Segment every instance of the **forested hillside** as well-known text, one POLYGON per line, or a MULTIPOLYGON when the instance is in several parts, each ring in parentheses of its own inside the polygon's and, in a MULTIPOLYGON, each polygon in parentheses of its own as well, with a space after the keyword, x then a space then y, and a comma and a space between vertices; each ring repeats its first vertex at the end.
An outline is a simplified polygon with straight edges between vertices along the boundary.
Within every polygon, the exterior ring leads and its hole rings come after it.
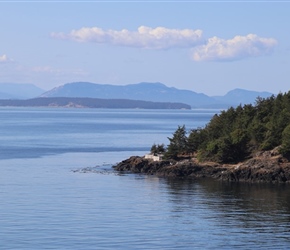
POLYGON ((194 129, 187 133, 186 128, 180 125, 171 138, 168 138, 170 142, 166 150, 165 156, 168 158, 176 158, 181 155, 196 155, 200 161, 213 161, 223 163, 235 163, 246 159, 256 152, 262 150, 270 150, 279 146, 279 152, 285 156, 289 156, 290 152, 290 92, 283 94, 281 93, 276 96, 272 96, 268 98, 257 98, 255 106, 250 104, 233 108, 223 111, 219 114, 214 116, 208 124, 203 128, 194 129))
POLYGON ((141 101, 137 100, 117 99, 111 99, 89 98, 80 98, 60 97, 56 97, 46 98, 42 97, 40 98, 36 98, 24 100, 0 100, 0 106, 28 107, 67 107, 90 108, 112 108, 116 109, 121 108, 127 108, 156 109, 190 109, 189 105, 181 103, 159 102, 141 101))

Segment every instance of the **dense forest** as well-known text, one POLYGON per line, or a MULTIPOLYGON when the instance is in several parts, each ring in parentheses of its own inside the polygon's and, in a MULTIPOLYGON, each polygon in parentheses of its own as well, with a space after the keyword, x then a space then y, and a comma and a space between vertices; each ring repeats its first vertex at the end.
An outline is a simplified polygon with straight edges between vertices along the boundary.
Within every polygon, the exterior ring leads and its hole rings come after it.
POLYGON ((257 98, 254 105, 248 104, 243 106, 233 107, 223 111, 219 114, 214 115, 208 124, 203 128, 199 128, 193 129, 188 132, 184 126, 179 126, 178 128, 169 139, 169 144, 166 149, 159 145, 153 145, 151 149, 152 154, 164 151, 166 158, 174 159, 185 155, 190 156, 194 155, 201 161, 213 161, 221 163, 235 163, 247 159, 254 153, 258 151, 271 150, 277 147, 283 156, 289 156, 290 152, 290 91, 284 94, 280 93, 276 96, 272 96, 268 98, 257 98))

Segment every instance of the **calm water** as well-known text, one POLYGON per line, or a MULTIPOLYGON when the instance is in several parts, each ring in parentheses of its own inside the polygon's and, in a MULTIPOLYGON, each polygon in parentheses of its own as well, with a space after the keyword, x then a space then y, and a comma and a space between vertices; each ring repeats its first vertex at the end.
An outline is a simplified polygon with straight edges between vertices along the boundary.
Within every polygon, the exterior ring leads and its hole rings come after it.
POLYGON ((61 109, 39 109, 0 108, 0 143, 0 249, 165 249, 290 249, 290 185, 274 185, 234 184, 203 180, 196 181, 160 178, 149 176, 116 173, 111 169, 111 165, 132 155, 144 155, 150 148, 153 143, 168 143, 167 137, 172 135, 178 125, 185 124, 188 129, 202 126, 217 112, 213 110, 172 111, 125 110, 61 109))

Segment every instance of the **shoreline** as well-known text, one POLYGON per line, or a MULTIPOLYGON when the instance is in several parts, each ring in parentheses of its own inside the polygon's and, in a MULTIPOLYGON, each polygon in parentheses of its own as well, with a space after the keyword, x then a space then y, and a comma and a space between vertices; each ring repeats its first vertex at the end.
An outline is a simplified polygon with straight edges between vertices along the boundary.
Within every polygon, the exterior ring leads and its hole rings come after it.
POLYGON ((143 156, 132 156, 113 166, 116 171, 122 172, 139 173, 149 175, 155 175, 159 177, 188 178, 209 178, 217 180, 232 182, 267 183, 290 183, 290 162, 285 158, 273 151, 266 151, 255 154, 257 155, 243 162, 235 164, 223 164, 212 162, 200 162, 195 158, 184 159, 176 161, 170 160, 154 161, 150 159, 147 159, 143 156))

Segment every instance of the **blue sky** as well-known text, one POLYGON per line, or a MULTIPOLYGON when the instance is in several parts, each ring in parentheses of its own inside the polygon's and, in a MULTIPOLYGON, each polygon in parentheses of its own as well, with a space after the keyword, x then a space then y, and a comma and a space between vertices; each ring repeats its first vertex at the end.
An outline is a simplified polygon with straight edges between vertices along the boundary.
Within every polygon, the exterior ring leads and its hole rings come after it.
POLYGON ((0 82, 32 83, 46 90, 69 82, 86 81, 97 83, 121 85, 143 82, 161 82, 170 87, 192 90, 210 95, 222 95, 231 90, 237 88, 259 91, 268 91, 275 94, 290 90, 290 35, 289 31, 290 15, 290 1, 143 1, 0 1, 1 14, 0 19, 1 26, 0 55, 0 82))

